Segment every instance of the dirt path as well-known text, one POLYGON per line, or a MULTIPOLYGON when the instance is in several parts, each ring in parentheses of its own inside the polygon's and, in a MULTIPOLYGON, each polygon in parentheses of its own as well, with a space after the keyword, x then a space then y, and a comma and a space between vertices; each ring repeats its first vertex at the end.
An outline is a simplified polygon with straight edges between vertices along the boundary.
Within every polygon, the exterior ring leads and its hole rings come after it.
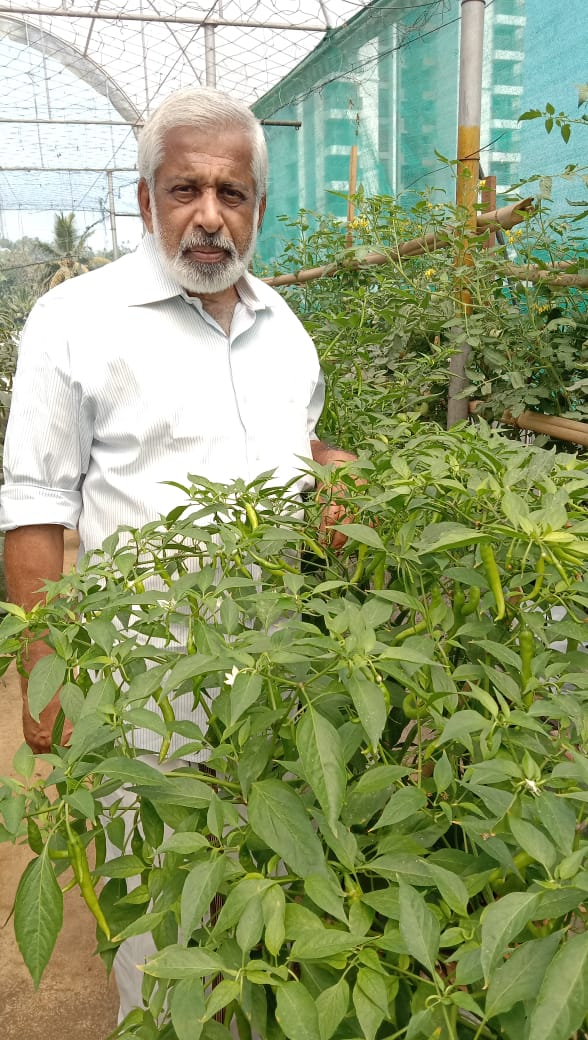
MULTIPOLYGON (((115 1026, 118 1000, 114 980, 108 981, 101 961, 93 952, 95 948, 94 924, 77 891, 73 890, 65 895, 64 927, 39 989, 35 991, 16 944, 11 919, 0 931, 0 1040, 63 1040, 68 1037, 86 1040, 103 1040, 115 1026)), ((2 700, 2 726, 0 732, 0 775, 10 775, 14 753, 22 742, 20 693, 16 671, 12 668, 0 681, 0 696, 2 700)), ((27 846, 16 847, 0 843, 0 925, 6 922, 11 910, 18 882, 30 855, 27 846)), ((67 565, 75 559, 75 541, 69 537, 67 544, 67 565)))

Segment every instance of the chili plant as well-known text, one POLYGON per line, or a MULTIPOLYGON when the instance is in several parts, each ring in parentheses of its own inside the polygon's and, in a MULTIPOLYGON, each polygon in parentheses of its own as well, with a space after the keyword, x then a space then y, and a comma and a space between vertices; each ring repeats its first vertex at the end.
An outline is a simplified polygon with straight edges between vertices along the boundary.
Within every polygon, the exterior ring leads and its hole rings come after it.
MULTIPOLYGON (((349 421, 357 394, 377 412, 384 398, 397 412, 419 411, 444 423, 447 403, 449 357, 466 343, 470 349, 464 394, 479 401, 479 411, 489 420, 500 420, 506 411, 516 417, 527 409, 581 419, 588 413, 586 363, 587 326, 585 289, 525 280, 526 265, 567 264, 567 275, 584 266, 586 203, 569 203, 582 211, 555 214, 550 211, 548 178, 534 177, 513 189, 510 201, 523 194, 539 194, 536 212, 489 249, 488 234, 472 237, 466 230, 463 211, 448 202, 441 190, 402 198, 357 196, 352 248, 346 244, 346 229, 333 219, 303 211, 297 220, 287 222, 299 237, 288 245, 277 265, 279 271, 333 265, 333 271, 352 260, 360 267, 288 289, 288 299, 306 325, 317 344, 330 385, 326 417, 330 433, 336 441, 349 434, 349 421), (435 236, 439 247, 423 256, 397 259, 396 250, 403 242, 427 235, 435 236), (377 266, 361 266, 367 254, 376 252, 390 255, 390 262, 377 266), (466 313, 459 294, 461 285, 467 285, 473 304, 466 313), (457 263, 467 249, 472 264, 457 263)), ((567 185, 587 182, 587 170, 570 165, 563 175, 567 185)))
POLYGON ((586 915, 588 675, 585 650, 588 463, 507 440, 483 425, 450 431, 389 421, 372 436, 368 455, 336 472, 307 463, 323 486, 304 506, 265 480, 221 486, 197 478, 178 490, 178 508, 157 523, 114 535, 73 573, 48 587, 48 601, 27 614, 8 603, 0 629, 0 660, 24 662, 30 640, 45 639, 54 652, 35 666, 30 679, 30 707, 35 716, 59 689, 63 715, 74 724, 70 743, 42 757, 52 769, 46 780, 35 775, 34 755, 24 745, 14 758, 16 776, 1 781, 1 839, 29 843, 34 856, 19 883, 14 916, 17 939, 35 983, 39 981, 62 923, 62 890, 72 876, 96 921, 97 948, 109 969, 124 937, 150 933, 154 952, 143 968, 143 1006, 130 1013, 112 1037, 218 1040, 256 1035, 272 1040, 431 1040, 568 1040, 582 1030, 588 1008, 586 915), (338 555, 313 538, 326 497, 346 498, 348 542, 338 555), (136 731, 147 728, 160 740, 162 771, 141 760, 136 731), (200 723, 175 718, 180 697, 203 710, 200 723), (118 790, 125 785, 132 826, 124 826, 118 790), (105 836, 119 853, 105 861, 105 836), (217 895, 224 901, 216 916, 208 909, 217 895), (209 772, 188 759, 204 754, 209 772))

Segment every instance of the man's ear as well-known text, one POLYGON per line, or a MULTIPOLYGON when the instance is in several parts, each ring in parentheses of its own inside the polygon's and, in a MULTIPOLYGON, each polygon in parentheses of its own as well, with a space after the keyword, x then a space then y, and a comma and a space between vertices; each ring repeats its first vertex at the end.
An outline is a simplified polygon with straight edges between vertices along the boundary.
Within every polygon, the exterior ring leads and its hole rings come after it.
POLYGON ((150 192, 148 185, 145 179, 141 178, 138 185, 138 202, 142 218, 146 227, 149 232, 153 233, 153 219, 150 192))
POLYGON ((257 230, 261 231, 264 216, 266 208, 266 196, 264 195, 260 200, 258 209, 257 230))

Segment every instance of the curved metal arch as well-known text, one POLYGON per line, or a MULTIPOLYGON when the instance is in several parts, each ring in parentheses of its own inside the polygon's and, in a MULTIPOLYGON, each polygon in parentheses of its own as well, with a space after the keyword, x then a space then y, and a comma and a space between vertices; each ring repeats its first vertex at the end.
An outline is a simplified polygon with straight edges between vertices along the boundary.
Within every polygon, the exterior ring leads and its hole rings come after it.
POLYGON ((139 128, 137 124, 142 122, 142 115, 128 96, 112 77, 97 63, 75 47, 51 33, 23 19, 12 16, 2 15, 0 19, 0 33, 41 52, 46 54, 46 45, 50 43, 53 57, 76 76, 88 84, 98 93, 107 99, 123 119, 129 123, 136 136, 139 128))

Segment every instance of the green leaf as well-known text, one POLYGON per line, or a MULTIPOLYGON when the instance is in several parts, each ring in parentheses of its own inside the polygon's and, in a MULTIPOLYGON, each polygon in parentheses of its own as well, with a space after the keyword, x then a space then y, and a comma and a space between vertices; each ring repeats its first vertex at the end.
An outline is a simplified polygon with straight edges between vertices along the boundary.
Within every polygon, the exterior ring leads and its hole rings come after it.
POLYGON ((281 781, 269 779, 253 783, 249 800, 249 823, 254 833, 285 861, 291 869, 301 877, 316 873, 324 873, 326 868, 322 846, 314 830, 301 800, 293 790, 281 781))
POLYGON ((229 980, 221 980, 213 988, 206 1002, 206 1010, 202 1017, 205 1022, 209 1020, 221 1010, 233 1001, 239 998, 241 994, 241 984, 229 980))
POLYGON ((440 926, 437 917, 427 904, 421 894, 405 882, 401 880, 399 884, 399 924, 402 937, 410 954, 433 975, 438 954, 440 935, 440 926))
POLYGON ((328 959, 333 956, 353 950, 356 946, 364 941, 364 937, 352 935, 348 932, 333 928, 325 928, 319 925, 317 920, 317 927, 302 933, 294 942, 291 955, 293 960, 306 960, 310 961, 328 959))
POLYGON ((518 1001, 534 1000, 549 964, 553 957, 561 938, 561 933, 555 933, 544 938, 527 942, 515 949, 509 959, 495 970, 491 977, 486 997, 485 1014, 489 1018, 507 1011, 518 1001))
POLYGON ((339 734, 333 725, 310 705, 306 710, 304 716, 297 729, 296 741, 305 776, 327 818, 329 825, 335 830, 345 795, 346 785, 346 775, 343 751, 339 734))
POLYGON ((63 683, 60 692, 60 703, 64 713, 65 717, 75 724, 80 717, 85 701, 83 693, 81 689, 73 683, 63 683))
POLYGON ((469 898, 467 889, 462 879, 456 874, 432 862, 428 858, 427 863, 432 879, 445 902, 460 916, 466 917, 469 898))
POLYGON ((140 970, 153 977, 167 979, 200 978, 228 970, 219 956, 199 947, 187 947, 175 944, 168 946, 159 952, 144 965, 140 965, 140 970))
POLYGON ((140 784, 144 786, 148 784, 160 786, 162 778, 160 771, 137 758, 131 758, 120 756, 105 759, 100 764, 100 772, 111 779, 130 784, 140 784))
POLYGON ((184 883, 181 898, 181 926, 184 937, 188 939, 200 923, 204 914, 208 911, 213 898, 218 891, 224 877, 226 862, 224 856, 211 854, 206 859, 196 864, 189 873, 184 883))
POLYGON ((63 682, 66 672, 66 662, 55 654, 51 653, 38 661, 32 670, 28 686, 28 704, 31 715, 35 721, 39 721, 39 716, 41 712, 50 702, 56 694, 63 682))
POLYGON ((13 759, 13 768, 16 773, 28 780, 32 777, 35 767, 35 758, 33 752, 27 744, 23 743, 16 752, 13 759))
POLYGON ((157 850, 158 853, 171 852, 179 854, 190 855, 210 846, 207 839, 204 835, 197 832, 177 832, 166 837, 157 850))
POLYGON ((385 546, 375 529, 366 525, 351 523, 343 525, 332 525, 332 529, 345 535, 352 541, 357 542, 378 550, 385 550, 385 546))
POLYGON ((316 1007, 318 1015, 320 1040, 330 1040, 346 1013, 349 1005, 349 987, 345 979, 341 978, 336 984, 321 991, 316 998, 316 1007))
POLYGON ((42 855, 30 862, 21 878, 17 890, 14 909, 14 927, 17 942, 25 963, 37 988, 52 953, 63 922, 63 895, 48 856, 42 855))
POLYGON ((249 901, 239 919, 235 932, 235 937, 238 945, 245 955, 260 941, 264 926, 264 922, 262 904, 262 897, 259 895, 249 901))
POLYGON ((477 544, 488 540, 480 531, 456 522, 441 522, 430 525, 424 529, 420 540, 415 547, 418 554, 423 555, 442 550, 448 550, 471 544, 477 544))
POLYGON ((358 1020, 366 1040, 374 1040, 380 1025, 388 1013, 388 1003, 385 979, 380 973, 368 968, 362 967, 358 970, 356 982, 353 992, 353 1002, 358 1020))
POLYGON ((159 774, 159 785, 149 782, 149 786, 143 787, 141 782, 137 782, 133 785, 139 794, 147 797, 154 803, 159 802, 186 807, 201 808, 206 808, 211 800, 213 792, 210 786, 195 777, 184 775, 175 777, 165 774, 159 774))
POLYGON ((204 1018, 206 1011, 206 1004, 203 984, 200 978, 185 978, 179 980, 174 987, 171 994, 170 1005, 171 1019, 177 1040, 199 1040, 204 1027, 204 1018))
POLYGON ((543 113, 539 110, 533 109, 535 110, 529 110, 524 113, 518 117, 518 121, 529 120, 542 117, 543 113))
POLYGON ((453 780, 453 769, 445 751, 435 764, 433 776, 437 792, 437 794, 441 794, 449 787, 453 780))
POLYGON ((304 889, 309 898, 319 907, 335 919, 347 924, 347 917, 345 912, 342 892, 338 883, 331 876, 319 875, 313 875, 305 879, 304 889))
POLYGON ((376 683, 354 673, 343 681, 350 695, 362 726, 370 742, 371 747, 375 750, 378 746, 387 718, 387 708, 383 692, 376 683))
POLYGON ((393 794, 384 808, 380 817, 370 830, 374 830, 386 826, 392 826, 414 815, 427 804, 427 799, 424 791, 416 787, 405 787, 399 789, 393 794))
POLYGON ((242 716, 259 698, 262 692, 263 684, 262 676, 256 673, 250 673, 241 670, 236 676, 229 695, 230 705, 230 725, 235 724, 242 716))
POLYGON ((547 969, 539 994, 532 1010, 529 1028, 529 1036, 536 1040, 568 1040, 580 1028, 588 1010, 588 931, 570 937, 560 949, 547 969))
POLYGON ((66 800, 69 805, 83 817, 94 822, 96 815, 96 804, 90 790, 80 787, 76 790, 71 792, 66 796, 66 800))
POLYGON ((301 982, 289 982, 279 986, 277 990, 276 1013, 276 1019, 288 1040, 317 1040, 320 1034, 317 1009, 310 993, 301 982))
POLYGON ((113 941, 119 942, 131 937, 149 933, 165 918, 167 911, 157 911, 159 912, 147 913, 137 918, 117 934, 113 941))
POLYGON ((527 821, 521 818, 509 816, 509 823, 511 831, 516 841, 524 851, 528 853, 532 858, 542 864, 548 872, 552 871, 558 858, 557 852, 554 846, 544 833, 527 821))
POLYGON ((477 732, 491 725, 490 721, 479 713, 471 709, 465 709, 455 712, 447 722, 439 739, 439 745, 453 740, 457 740, 463 743, 464 738, 468 738, 473 732, 477 732))
POLYGON ((273 885, 265 894, 262 900, 262 908, 265 925, 265 944, 268 950, 273 956, 277 956, 285 940, 285 916, 286 904, 284 892, 280 885, 273 885))
POLYGON ((552 793, 542 790, 541 796, 536 806, 537 819, 540 821, 546 832, 565 855, 570 855, 573 851, 577 822, 576 813, 572 805, 563 799, 552 793))
POLYGON ((256 898, 259 893, 264 892, 275 885, 274 879, 258 877, 245 877, 232 888, 223 905, 213 930, 215 936, 233 927, 238 921, 245 908, 250 900, 256 898))
POLYGON ((481 919, 482 925, 481 935, 482 939, 481 960, 485 982, 488 982, 496 965, 501 959, 508 945, 534 916, 540 897, 538 893, 522 892, 513 892, 504 896, 484 909, 481 919))

